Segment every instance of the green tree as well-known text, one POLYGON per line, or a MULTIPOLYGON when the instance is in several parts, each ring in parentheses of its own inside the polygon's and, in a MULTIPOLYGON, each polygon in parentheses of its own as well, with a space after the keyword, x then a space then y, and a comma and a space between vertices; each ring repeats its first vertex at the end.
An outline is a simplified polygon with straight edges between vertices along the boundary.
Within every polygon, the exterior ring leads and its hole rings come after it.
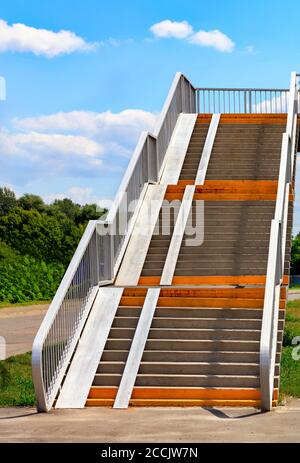
POLYGON ((50 262, 56 261, 61 262, 65 265, 69 262, 76 248, 84 229, 83 225, 77 226, 68 218, 62 213, 51 216, 41 213, 36 210, 26 210, 16 207, 9 214, 0 217, 0 238, 15 249, 21 253, 30 255, 36 258, 50 262))
POLYGON ((85 204, 87 205, 81 206, 80 210, 75 219, 76 223, 85 223, 89 221, 90 220, 96 220, 108 211, 104 209, 102 209, 98 210, 96 204, 85 204))
POLYGON ((6 187, 0 187, 0 214, 2 215, 6 214, 17 205, 17 200, 14 191, 6 187))
POLYGON ((80 205, 75 203, 70 199, 69 198, 66 198, 62 199, 56 199, 50 207, 56 211, 59 211, 66 215, 67 217, 73 221, 75 221, 76 218, 79 213, 80 215, 80 205))
POLYGON ((42 212, 45 210, 46 206, 43 200, 40 196, 32 194, 28 194, 26 193, 18 199, 18 206, 23 209, 26 210, 36 210, 40 212, 42 212))
POLYGON ((13 191, 6 188, 0 188, 0 301, 19 302, 52 298, 61 280, 63 274, 69 262, 72 257, 88 221, 99 218, 106 210, 98 211, 95 204, 80 205, 67 198, 55 201, 49 205, 45 204, 41 197, 31 194, 24 194, 18 201, 13 191))
POLYGON ((291 257, 291 274, 298 275, 300 274, 300 233, 293 238, 292 242, 291 257))
POLYGON ((22 255, 8 246, 4 243, 0 241, 0 301, 6 301, 12 303, 36 300, 44 300, 51 299, 54 295, 63 275, 65 268, 61 263, 47 263, 30 256, 22 255))

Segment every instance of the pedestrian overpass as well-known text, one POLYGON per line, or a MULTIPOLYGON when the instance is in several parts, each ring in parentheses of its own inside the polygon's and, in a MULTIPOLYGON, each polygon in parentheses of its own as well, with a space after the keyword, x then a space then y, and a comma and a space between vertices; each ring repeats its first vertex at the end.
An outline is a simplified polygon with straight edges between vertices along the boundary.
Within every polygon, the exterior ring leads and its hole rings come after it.
POLYGON ((90 221, 36 336, 32 353, 33 377, 39 411, 48 411, 52 408, 81 408, 87 406, 126 408, 130 406, 255 406, 267 411, 277 404, 280 385, 280 362, 289 276, 296 154, 298 143, 298 74, 292 73, 289 89, 195 88, 183 74, 177 72, 153 133, 142 133, 120 186, 116 199, 105 220, 90 221))

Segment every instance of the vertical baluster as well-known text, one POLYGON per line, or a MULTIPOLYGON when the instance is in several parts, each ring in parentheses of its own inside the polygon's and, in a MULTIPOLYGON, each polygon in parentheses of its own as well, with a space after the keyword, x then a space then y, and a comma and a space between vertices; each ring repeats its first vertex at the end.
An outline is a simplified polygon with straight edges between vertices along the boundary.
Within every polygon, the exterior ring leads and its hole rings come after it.
POLYGON ((46 340, 47 340, 46 338, 42 348, 42 362, 41 360, 42 366, 42 374, 44 386, 44 387, 46 391, 48 380, 48 362, 46 358, 46 340))
POLYGON ((50 361, 50 371, 48 387, 48 394, 49 392, 53 376, 53 367, 55 359, 54 360, 53 345, 53 324, 52 326, 49 333, 49 343, 50 361))
POLYGON ((259 92, 255 91, 255 112, 257 115, 258 110, 257 112, 258 109, 258 105, 257 107, 258 103, 258 93, 259 92))
POLYGON ((283 94, 284 93, 280 92, 280 113, 281 113, 285 112, 283 110, 283 94))
POLYGON ((53 367, 54 365, 53 372, 53 378, 52 385, 54 384, 56 375, 57 365, 58 361, 57 354, 57 338, 56 334, 57 330, 57 318, 56 316, 53 326, 53 331, 52 329, 53 335, 53 348, 54 362, 53 367))
POLYGON ((61 312, 60 310, 57 314, 57 351, 58 365, 60 365, 61 361, 61 312))

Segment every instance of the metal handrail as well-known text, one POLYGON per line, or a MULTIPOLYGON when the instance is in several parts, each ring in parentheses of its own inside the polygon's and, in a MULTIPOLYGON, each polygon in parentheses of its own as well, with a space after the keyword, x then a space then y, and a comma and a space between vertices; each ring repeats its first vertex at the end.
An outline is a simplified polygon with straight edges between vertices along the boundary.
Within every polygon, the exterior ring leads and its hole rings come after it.
POLYGON ((272 408, 272 404, 274 389, 275 363, 276 362, 277 342, 278 325, 281 283, 283 282, 285 258, 286 236, 288 213, 288 206, 290 185, 293 175, 298 107, 298 97, 297 74, 292 72, 289 98, 288 113, 286 131, 283 135, 282 142, 281 156, 275 212, 274 218, 271 223, 267 270, 265 290, 262 323, 260 345, 260 377, 261 399, 261 408, 267 411, 272 408))
POLYGON ((243 114, 252 113, 256 114, 271 113, 286 113, 288 106, 288 97, 289 89, 279 88, 196 88, 197 113, 236 113, 243 114))
POLYGON ((127 208, 134 202, 138 203, 147 184, 159 181, 166 151, 179 114, 195 112, 196 108, 195 89, 186 77, 181 73, 177 73, 174 79, 153 134, 143 132, 140 138, 124 177, 114 203, 105 221, 90 221, 85 231, 37 334, 33 344, 32 353, 32 370, 38 410, 46 412, 50 410, 57 395, 68 366, 97 293, 99 285, 109 284, 113 281, 125 250, 126 245, 133 223, 133 219, 137 208, 127 208))

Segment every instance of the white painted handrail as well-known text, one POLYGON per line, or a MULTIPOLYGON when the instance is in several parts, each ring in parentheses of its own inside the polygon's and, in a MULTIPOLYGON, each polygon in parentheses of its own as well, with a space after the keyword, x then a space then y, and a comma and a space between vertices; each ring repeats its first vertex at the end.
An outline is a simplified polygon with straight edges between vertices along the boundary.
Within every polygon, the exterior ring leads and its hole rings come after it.
POLYGON ((37 407, 39 411, 49 411, 52 406, 85 323, 97 293, 99 285, 109 284, 113 281, 127 243, 126 238, 130 234, 135 215, 134 207, 129 210, 128 205, 136 201, 136 209, 145 190, 145 185, 158 181, 159 172, 164 159, 165 153, 179 114, 183 112, 195 112, 196 101, 194 88, 187 78, 181 73, 177 73, 175 77, 153 134, 143 132, 138 143, 123 179, 114 203, 105 221, 90 221, 43 321, 34 341, 32 352, 32 362, 33 378, 37 401, 37 407))
POLYGON ((196 176, 195 185, 204 185, 205 180, 208 167, 213 148, 214 143, 218 128, 220 120, 221 114, 213 114, 208 131, 205 142, 202 152, 196 176))
POLYGON ((283 135, 282 142, 281 157, 276 201, 275 214, 271 224, 267 270, 265 291, 260 346, 260 371, 261 393, 261 408, 267 411, 272 408, 272 404, 274 389, 275 361, 276 361, 279 308, 280 300, 280 287, 283 280, 285 259, 286 236, 288 215, 288 207, 290 184, 293 177, 293 168, 294 164, 296 132, 297 128, 298 98, 298 94, 297 77, 296 73, 292 73, 289 95, 288 113, 286 131, 283 135))

